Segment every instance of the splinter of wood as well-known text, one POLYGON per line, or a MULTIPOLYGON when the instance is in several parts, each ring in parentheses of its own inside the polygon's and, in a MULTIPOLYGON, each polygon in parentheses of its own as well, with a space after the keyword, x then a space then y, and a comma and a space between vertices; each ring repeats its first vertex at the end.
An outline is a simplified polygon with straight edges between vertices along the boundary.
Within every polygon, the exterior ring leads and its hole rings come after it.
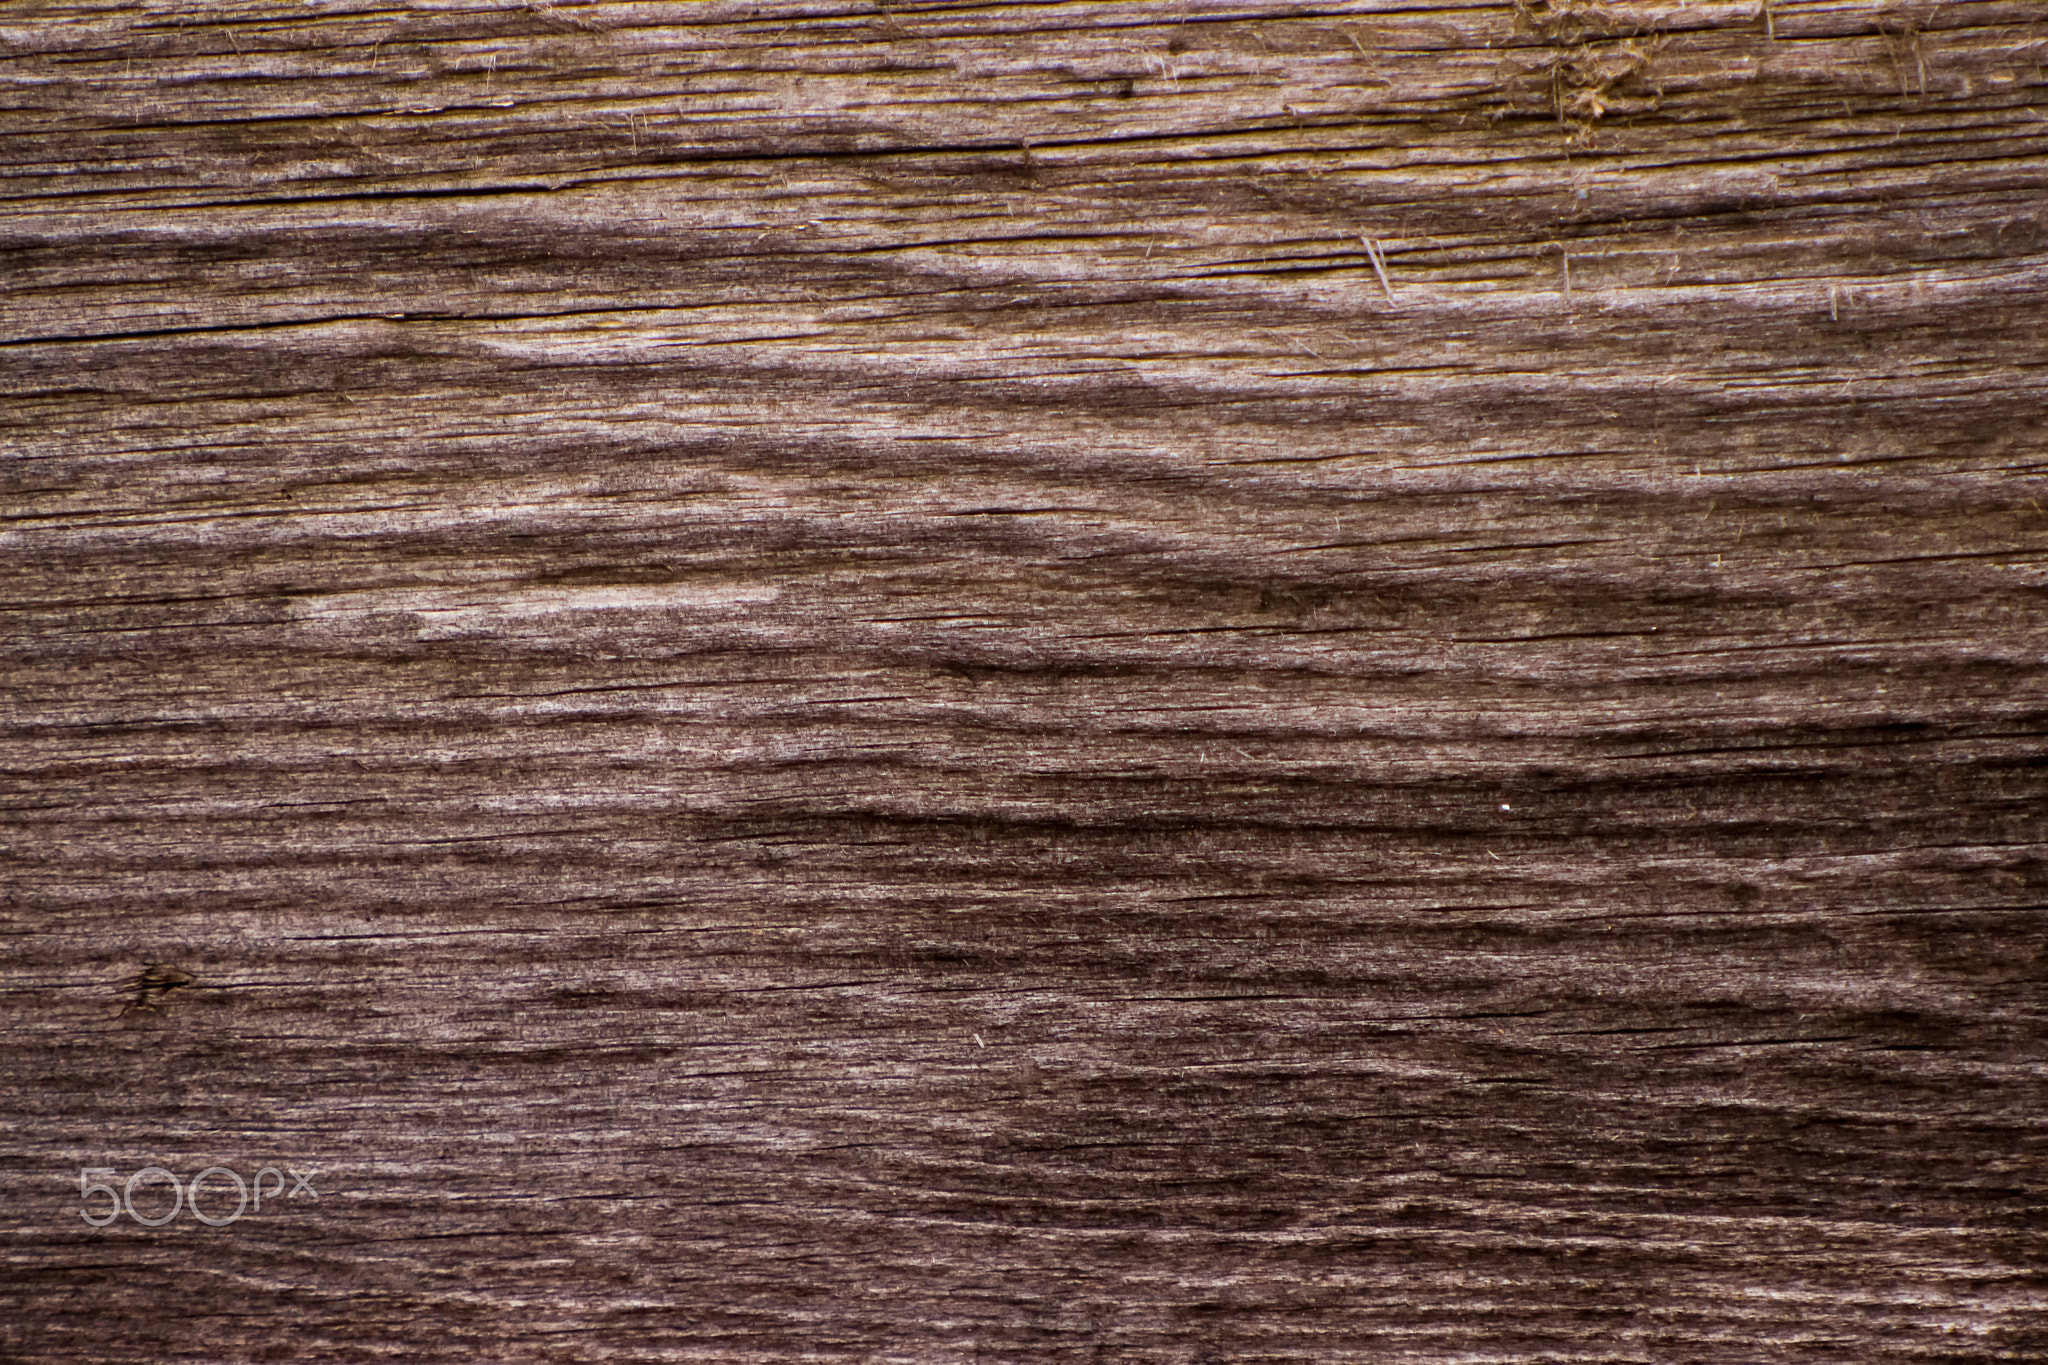
POLYGON ((1371 238, 1361 235, 1360 239, 1367 253, 1379 282, 1390 304, 1394 302, 1394 296, 1385 266, 1383 253, 1379 244, 1371 238))

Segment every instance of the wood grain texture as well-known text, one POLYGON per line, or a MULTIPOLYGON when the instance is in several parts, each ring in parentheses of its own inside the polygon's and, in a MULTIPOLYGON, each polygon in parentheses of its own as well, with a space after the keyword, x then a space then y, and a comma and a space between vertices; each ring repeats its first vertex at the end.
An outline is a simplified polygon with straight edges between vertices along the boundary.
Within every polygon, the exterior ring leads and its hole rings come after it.
POLYGON ((0 8, 0 480, 0 1360, 23 1361, 2027 1361, 2047 1354, 2048 438, 2048 5, 2037 3, 1106 3, 50 3, 0 8), (316 1188, 226 1226, 83 1222, 79 1171, 313 1170, 316 1188))

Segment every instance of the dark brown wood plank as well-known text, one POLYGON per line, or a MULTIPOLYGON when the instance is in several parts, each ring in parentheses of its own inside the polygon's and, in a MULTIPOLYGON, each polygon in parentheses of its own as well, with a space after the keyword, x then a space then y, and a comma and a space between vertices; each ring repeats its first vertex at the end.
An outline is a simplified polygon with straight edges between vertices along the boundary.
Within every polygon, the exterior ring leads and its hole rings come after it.
POLYGON ((0 518, 0 1360, 2024 1361, 2043 1355, 2048 583, 2048 4, 751 3, 385 6, 18 3, 0 13, 0 518), (236 1222, 86 1225, 81 1171, 281 1174, 236 1222))

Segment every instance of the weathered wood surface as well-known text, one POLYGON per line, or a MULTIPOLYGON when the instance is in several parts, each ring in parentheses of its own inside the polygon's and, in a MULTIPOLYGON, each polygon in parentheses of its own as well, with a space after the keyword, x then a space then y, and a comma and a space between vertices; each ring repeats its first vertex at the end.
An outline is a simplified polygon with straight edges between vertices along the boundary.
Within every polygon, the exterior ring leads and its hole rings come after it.
POLYGON ((78 4, 0 9, 4 412, 0 1359, 30 1360, 2011 1361, 2043 1358, 2048 550, 2048 5, 1439 3, 78 4), (79 1171, 314 1169, 316 1191, 229 1224, 84 1225, 79 1171))

